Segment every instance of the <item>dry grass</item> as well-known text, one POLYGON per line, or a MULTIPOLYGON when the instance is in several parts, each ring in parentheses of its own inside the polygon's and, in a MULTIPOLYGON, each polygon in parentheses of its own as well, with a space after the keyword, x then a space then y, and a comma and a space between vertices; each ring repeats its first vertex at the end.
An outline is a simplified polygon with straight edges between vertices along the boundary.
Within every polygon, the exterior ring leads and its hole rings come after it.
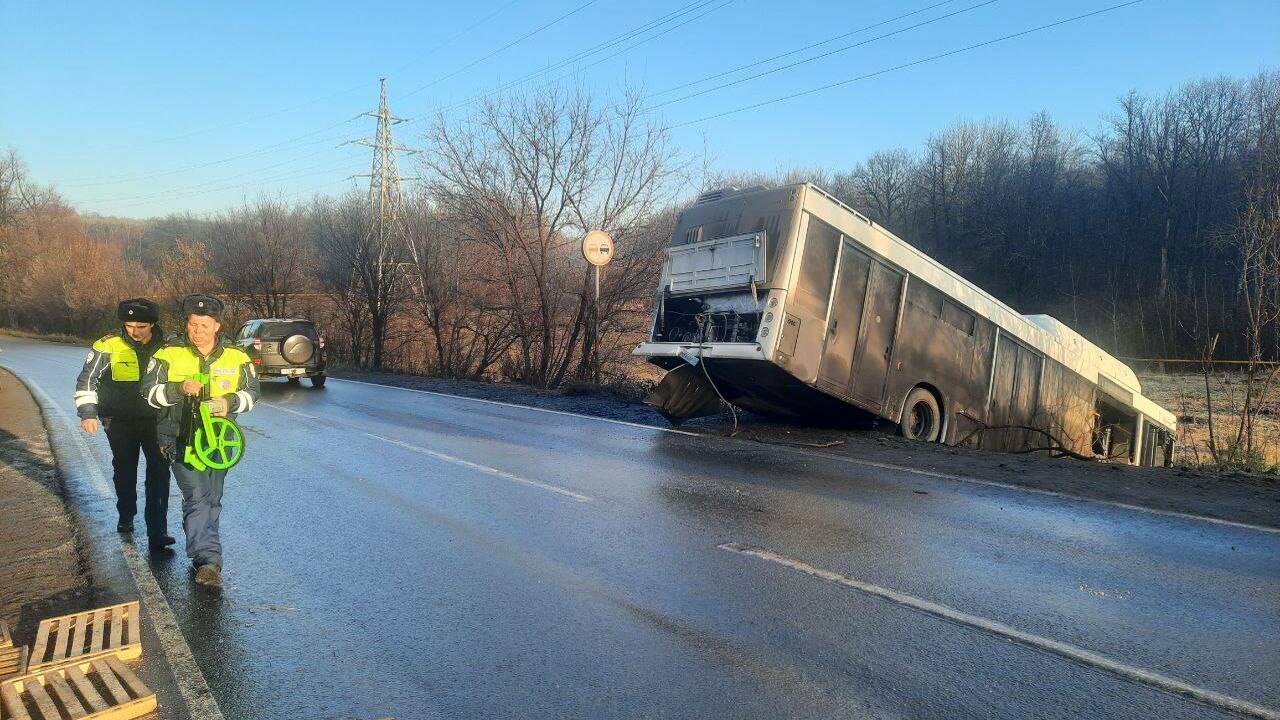
MULTIPOLYGON (((1178 416, 1177 446, 1175 452, 1175 465, 1202 466, 1213 463, 1209 447, 1208 409, 1204 376, 1199 374, 1141 373, 1140 378, 1144 394, 1178 416)), ((1209 387, 1213 400, 1213 423, 1219 446, 1234 438, 1240 425, 1246 378, 1241 371, 1218 371, 1211 376, 1209 387)), ((1272 386, 1255 419, 1254 440, 1258 452, 1253 469, 1280 468, 1280 388, 1272 386)))
POLYGON ((86 339, 64 334, 57 334, 39 333, 23 330, 11 328, 0 328, 0 336, 6 335, 14 337, 47 341, 66 344, 86 346, 92 344, 93 340, 86 339))

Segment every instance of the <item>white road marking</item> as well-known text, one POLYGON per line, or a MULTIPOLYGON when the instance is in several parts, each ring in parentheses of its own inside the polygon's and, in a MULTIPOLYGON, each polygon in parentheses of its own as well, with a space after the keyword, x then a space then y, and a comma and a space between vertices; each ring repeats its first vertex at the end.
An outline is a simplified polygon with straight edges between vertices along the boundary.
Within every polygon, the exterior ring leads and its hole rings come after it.
POLYGON ((263 401, 259 401, 259 404, 299 416, 313 420, 320 420, 319 417, 288 408, 284 406, 273 403, 263 401))
POLYGON ((1275 710, 1217 692, 1192 685, 1182 680, 1133 666, 1067 643, 1025 632, 999 622, 971 614, 887 588, 864 582, 766 550, 736 543, 724 543, 719 549, 776 563, 811 576, 839 584, 951 622, 972 627, 1041 650, 1168 692, 1188 697, 1208 705, 1264 720, 1280 720, 1280 711, 1275 710))
MULTIPOLYGON (((561 494, 582 502, 592 501, 591 497, 561 487, 540 481, 522 477, 499 469, 483 465, 408 443, 367 432, 363 432, 366 436, 426 455, 447 462, 455 464, 508 480, 561 494)), ((272 403, 262 402, 266 406, 306 418, 319 421, 321 418, 272 403)))
POLYGON ((656 430, 668 433, 706 438, 707 434, 639 423, 532 406, 432 391, 340 378, 329 378, 344 383, 352 383, 388 389, 406 391, 441 397, 466 400, 481 403, 559 415, 575 417, 648 430, 656 430))
MULTIPOLYGON (((923 476, 1002 488, 1065 499, 1101 504, 1145 513, 1205 522, 1219 525, 1276 534, 1280 534, 1280 528, 1228 520, 1190 513, 1146 507, 1117 501, 1100 499, 1020 485, 913 468, 898 465, 810 451, 798 450, 806 454, 849 463, 916 474, 923 476)), ((784 448, 790 450, 796 450, 795 448, 784 448)))
MULTIPOLYGON (((141 596, 142 604, 161 642, 162 648, 175 677, 177 687, 187 707, 189 716, 201 720, 223 720, 223 715, 169 605, 148 565, 132 543, 121 538, 120 546, 127 565, 141 596)), ((14 371, 33 394, 46 418, 51 443, 58 458, 59 471, 69 478, 83 472, 102 497, 114 499, 114 492, 87 443, 78 431, 78 427, 43 389, 14 371)))
POLYGON ((914 468, 906 466, 820 452, 784 445, 773 445, 678 429, 524 405, 451 394, 348 379, 330 378, 339 382, 351 383, 521 409, 567 416, 649 430, 688 436, 714 438, 735 442, 749 442, 753 445, 763 445, 798 454, 940 479, 950 480, 1054 497, 1074 501, 1105 505, 1143 513, 1203 522, 1235 528, 1280 534, 1280 527, 1267 526, 1228 520, 1190 513, 1152 508, 1126 503, 990 480, 914 468))
POLYGON ((523 484, 545 490, 569 497, 580 502, 589 502, 593 498, 568 489, 548 483, 523 477, 498 469, 390 438, 366 432, 366 436, 444 461, 517 483, 523 484))

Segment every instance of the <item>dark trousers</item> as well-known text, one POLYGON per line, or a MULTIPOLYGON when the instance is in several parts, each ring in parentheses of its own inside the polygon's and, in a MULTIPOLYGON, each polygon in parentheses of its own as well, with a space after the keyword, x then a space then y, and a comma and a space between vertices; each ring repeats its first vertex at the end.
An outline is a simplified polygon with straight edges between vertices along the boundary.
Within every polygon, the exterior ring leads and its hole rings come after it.
POLYGON ((169 462, 161 453, 157 438, 155 420, 129 420, 112 418, 104 422, 105 430, 113 456, 113 475, 119 516, 123 520, 131 520, 137 513, 137 477, 140 451, 146 460, 144 516, 149 539, 167 535, 167 513, 170 471, 169 462))
POLYGON ((206 564, 222 566, 222 552, 219 523, 225 479, 228 470, 213 470, 197 471, 182 462, 173 463, 174 476, 183 496, 183 523, 186 539, 186 553, 196 567, 206 564))

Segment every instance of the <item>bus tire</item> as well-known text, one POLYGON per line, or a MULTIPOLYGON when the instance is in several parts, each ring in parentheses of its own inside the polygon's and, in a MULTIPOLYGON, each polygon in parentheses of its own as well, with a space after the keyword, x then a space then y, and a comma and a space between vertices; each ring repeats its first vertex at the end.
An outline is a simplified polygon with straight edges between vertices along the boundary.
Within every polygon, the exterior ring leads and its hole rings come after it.
POLYGON ((900 434, 906 439, 927 442, 937 442, 941 440, 942 416, 939 401, 931 391, 922 387, 916 387, 910 392, 905 403, 899 427, 900 434))

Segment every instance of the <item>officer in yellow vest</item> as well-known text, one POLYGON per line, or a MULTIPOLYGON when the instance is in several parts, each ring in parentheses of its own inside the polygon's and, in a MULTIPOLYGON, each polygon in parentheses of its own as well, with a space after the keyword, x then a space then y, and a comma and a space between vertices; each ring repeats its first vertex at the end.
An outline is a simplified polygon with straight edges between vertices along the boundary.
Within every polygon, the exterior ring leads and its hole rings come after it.
POLYGON ((111 450, 118 515, 117 530, 122 533, 132 532, 137 508, 137 476, 140 450, 146 459, 144 518, 151 552, 159 554, 173 552, 167 548, 176 541, 167 534, 167 508, 169 492, 169 462, 160 452, 156 431, 156 411, 148 405, 140 390, 141 371, 162 344, 163 333, 157 324, 160 307, 149 299, 137 298, 120 302, 117 316, 123 323, 123 332, 105 336, 94 343, 76 382, 74 397, 83 430, 91 434, 96 432, 101 418, 111 450))
POLYGON ((186 337, 172 340, 154 354, 144 377, 142 391, 151 406, 161 411, 157 431, 163 451, 171 459, 175 479, 183 495, 183 523, 186 536, 186 552, 196 570, 196 582, 209 586, 221 586, 222 550, 219 534, 219 522, 226 470, 197 470, 183 462, 184 448, 178 445, 190 438, 179 438, 186 398, 210 402, 213 415, 230 417, 250 411, 259 397, 259 383, 255 368, 247 355, 226 340, 219 332, 223 303, 210 295, 192 295, 182 300, 181 309, 186 322, 186 337), (207 376, 207 383, 197 379, 198 374, 207 376))

